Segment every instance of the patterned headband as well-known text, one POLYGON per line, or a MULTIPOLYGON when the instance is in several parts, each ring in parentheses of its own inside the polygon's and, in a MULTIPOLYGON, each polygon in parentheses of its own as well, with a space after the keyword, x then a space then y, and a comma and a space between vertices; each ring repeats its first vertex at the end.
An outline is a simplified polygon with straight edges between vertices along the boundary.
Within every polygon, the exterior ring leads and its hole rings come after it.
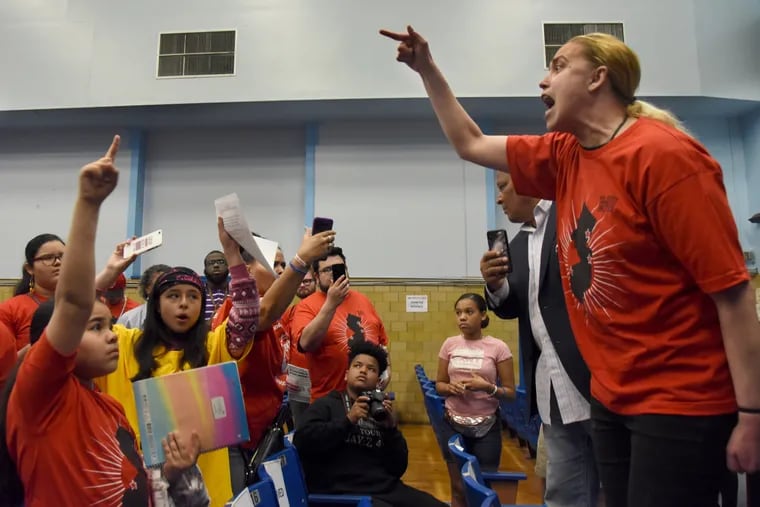
POLYGON ((192 271, 186 268, 172 268, 171 270, 163 274, 159 279, 156 285, 157 287, 157 293, 160 295, 171 287, 180 284, 187 284, 195 286, 202 294, 205 291, 204 286, 199 276, 192 271))

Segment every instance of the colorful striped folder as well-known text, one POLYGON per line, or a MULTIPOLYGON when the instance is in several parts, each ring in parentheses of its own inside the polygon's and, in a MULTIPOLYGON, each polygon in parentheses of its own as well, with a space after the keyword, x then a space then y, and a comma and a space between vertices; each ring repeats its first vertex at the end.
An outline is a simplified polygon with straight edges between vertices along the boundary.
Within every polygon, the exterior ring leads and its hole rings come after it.
POLYGON ((161 441, 170 431, 197 432, 201 441, 201 453, 248 441, 249 434, 237 363, 227 362, 134 382, 133 387, 137 407, 140 436, 146 466, 161 465, 165 460, 161 441))

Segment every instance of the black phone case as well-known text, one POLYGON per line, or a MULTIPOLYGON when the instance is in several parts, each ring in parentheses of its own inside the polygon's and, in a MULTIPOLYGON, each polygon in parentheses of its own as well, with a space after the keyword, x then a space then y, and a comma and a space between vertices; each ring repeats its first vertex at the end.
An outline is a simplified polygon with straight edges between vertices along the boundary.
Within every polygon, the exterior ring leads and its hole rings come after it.
POLYGON ((340 276, 342 276, 346 274, 345 264, 336 264, 331 267, 333 268, 332 269, 333 281, 337 281, 340 276))
POLYGON ((333 220, 329 218, 319 217, 315 217, 313 222, 312 229, 312 235, 315 235, 325 231, 331 230, 333 226, 333 220))
POLYGON ((496 230, 488 231, 487 234, 488 246, 489 250, 492 250, 496 241, 499 236, 503 236, 504 240, 505 250, 504 252, 507 258, 510 260, 508 268, 507 273, 511 273, 512 269, 511 254, 509 246, 509 239, 506 231, 502 229, 503 230, 496 230))

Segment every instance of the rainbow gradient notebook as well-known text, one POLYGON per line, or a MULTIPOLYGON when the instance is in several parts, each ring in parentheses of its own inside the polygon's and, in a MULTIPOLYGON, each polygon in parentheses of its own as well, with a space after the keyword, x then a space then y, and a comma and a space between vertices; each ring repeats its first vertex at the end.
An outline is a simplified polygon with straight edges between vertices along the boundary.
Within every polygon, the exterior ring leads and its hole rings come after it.
POLYGON ((162 464, 165 460, 161 440, 171 431, 191 432, 196 431, 200 437, 202 453, 250 440, 237 363, 226 362, 169 375, 142 380, 132 383, 137 407, 140 436, 145 464, 150 467, 162 464))

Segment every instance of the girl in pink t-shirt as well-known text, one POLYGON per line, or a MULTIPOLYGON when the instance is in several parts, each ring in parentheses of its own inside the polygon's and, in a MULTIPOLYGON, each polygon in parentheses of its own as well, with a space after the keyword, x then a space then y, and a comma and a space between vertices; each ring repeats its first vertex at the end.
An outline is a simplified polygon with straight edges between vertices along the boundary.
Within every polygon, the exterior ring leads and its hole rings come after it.
POLYGON ((436 391, 441 395, 446 396, 444 432, 448 433, 442 441, 443 451, 446 456, 451 481, 452 507, 463 507, 465 503, 459 470, 445 445, 452 434, 461 433, 465 450, 477 457, 482 469, 486 471, 495 471, 499 466, 501 451, 501 427, 498 414, 499 398, 514 399, 515 393, 512 353, 503 341, 488 335, 484 336, 482 331, 489 323, 486 302, 479 294, 467 293, 459 297, 455 305, 456 318, 461 334, 447 338, 441 347, 436 382, 436 391))

